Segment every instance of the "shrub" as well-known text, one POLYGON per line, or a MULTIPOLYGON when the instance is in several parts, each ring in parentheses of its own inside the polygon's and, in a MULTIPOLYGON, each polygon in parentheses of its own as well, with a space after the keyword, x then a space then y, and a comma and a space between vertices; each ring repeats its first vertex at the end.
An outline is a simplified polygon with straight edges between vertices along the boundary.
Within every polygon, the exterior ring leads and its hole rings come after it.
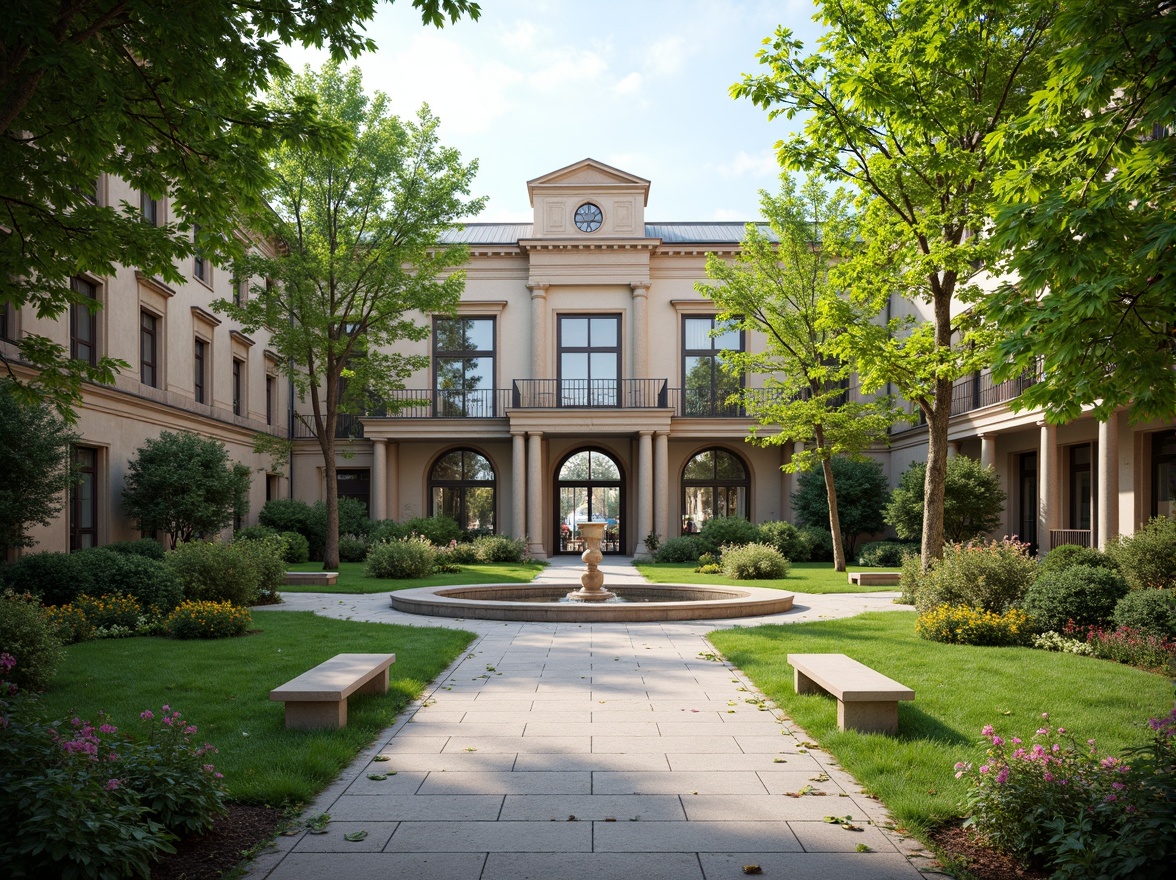
POLYGON ((447 546, 433 549, 433 573, 457 573, 461 571, 461 564, 457 561, 455 551, 457 547, 469 547, 470 545, 452 543, 447 546))
POLYGON ((156 613, 166 615, 183 600, 182 586, 164 563, 148 556, 114 552, 105 547, 88 549, 75 554, 89 574, 89 583, 86 591, 89 595, 120 594, 135 598, 145 611, 156 608, 156 613))
POLYGON ((366 558, 369 548, 368 541, 363 537, 351 534, 341 534, 339 540, 339 557, 341 562, 363 562, 366 558))
POLYGON ((252 622, 249 610, 228 602, 204 601, 185 601, 166 618, 164 625, 168 634, 177 639, 208 639, 225 638, 244 634, 252 622))
POLYGON ((291 531, 299 533, 312 544, 315 531, 311 506, 305 502, 293 499, 275 499, 266 502, 259 513, 259 524, 281 532, 291 531))
POLYGON ((760 541, 760 535, 758 527, 742 517, 730 516, 726 517, 714 517, 703 522, 698 538, 704 551, 717 552, 725 546, 740 546, 760 541))
POLYGON ((374 545, 369 552, 367 560, 367 573, 369 577, 402 579, 427 577, 433 571, 435 551, 432 545, 423 537, 409 538, 389 541, 374 545))
POLYGON ((310 558, 310 548, 309 541, 300 533, 292 531, 284 531, 279 534, 285 543, 284 561, 293 564, 308 562, 310 558))
POLYGON ((812 526, 805 526, 798 529, 800 539, 806 543, 809 548, 808 560, 815 562, 831 562, 833 558, 833 544, 832 535, 829 529, 812 526))
POLYGON ((656 553, 662 542, 661 536, 655 531, 651 531, 645 536, 644 543, 647 550, 651 555, 656 553))
POLYGON ((1151 633, 1170 639, 1176 639, 1176 590, 1144 590, 1132 590, 1120 599, 1116 605, 1112 617, 1114 623, 1120 627, 1127 627, 1151 633))
POLYGON ((281 601, 279 593, 285 582, 286 566, 284 556, 286 548, 285 540, 279 535, 236 545, 236 554, 243 558, 246 565, 251 569, 256 580, 256 592, 249 604, 273 604, 281 601))
POLYGON ((91 628, 90 638, 119 637, 134 635, 145 622, 141 605, 132 597, 120 594, 105 594, 95 597, 82 594, 72 606, 80 611, 91 628))
POLYGON ((521 563, 525 557, 526 546, 524 541, 504 535, 488 535, 476 539, 473 543, 473 548, 478 562, 485 563, 521 563))
MULTIPOLYGON (((999 614, 1020 604, 1038 572, 1038 565, 1027 555, 1028 545, 1007 538, 1000 541, 975 541, 964 544, 945 544, 942 558, 934 562, 931 568, 917 577, 914 599, 917 609, 922 613, 941 605, 962 605, 999 614)), ((903 580, 908 577, 908 569, 904 566, 903 580)))
POLYGON ((1096 549, 1075 545, 1062 545, 1050 551, 1040 563, 1040 572, 1044 574, 1068 569, 1080 565, 1106 568, 1117 571, 1117 566, 1110 557, 1096 549))
POLYGON ((723 546, 721 558, 722 572, 726 577, 737 580, 757 580, 776 579, 786 577, 790 568, 789 561, 772 546, 760 543, 751 543, 740 546, 723 546))
POLYGON ((475 546, 475 544, 451 542, 449 546, 445 550, 448 555, 448 561, 455 566, 476 564, 481 561, 475 546))
MULTIPOLYGON (((201 601, 226 601, 239 606, 249 606, 257 603, 262 589, 262 572, 254 561, 263 555, 254 553, 252 548, 267 543, 262 541, 244 541, 235 543, 197 542, 182 544, 168 554, 166 564, 182 585, 185 599, 201 601)), ((284 579, 284 564, 278 564, 276 573, 279 585, 284 579)), ((275 572, 270 570, 269 586, 273 587, 272 578, 275 572)), ((272 549, 266 549, 265 555, 272 554, 272 549)))
POLYGON ((1056 632, 1051 631, 1033 637, 1032 644, 1034 648, 1055 652, 1068 653, 1087 656, 1093 655, 1094 651, 1084 640, 1066 636, 1056 632))
POLYGON ((1176 642, 1156 634, 1127 627, 1108 629, 1095 626, 1083 628, 1069 623, 1063 633, 1067 636, 1084 636, 1094 656, 1147 670, 1166 671, 1176 656, 1176 642))
POLYGON ((921 563, 921 555, 911 554, 904 557, 901 566, 899 586, 901 594, 897 601, 902 604, 915 605, 918 588, 922 581, 923 575, 921 563))
POLYGON ((1176 822, 1176 799, 1172 796, 1176 763, 1176 709, 1165 718, 1148 721, 1154 733, 1151 744, 1126 750, 1123 758, 1099 755, 1092 741, 1079 745, 1077 737, 1044 721, 1029 743, 1011 735, 1007 741, 988 724, 981 733, 992 742, 985 758, 974 772, 971 762, 956 763, 956 777, 968 776, 971 783, 968 799, 972 825, 987 842, 1026 861, 1049 868, 1058 880, 1083 880, 1087 878, 1158 878, 1166 875, 1176 854, 1176 837, 1169 832, 1176 822))
POLYGON ((165 556, 165 549, 159 542, 151 538, 144 538, 136 540, 115 542, 105 545, 103 549, 125 554, 142 556, 159 561, 163 560, 165 556))
POLYGON ((1028 616, 1017 609, 1010 609, 1001 614, 985 611, 962 605, 940 605, 919 615, 916 622, 916 631, 922 638, 943 643, 982 646, 1015 646, 1028 644, 1031 637, 1031 622, 1028 616))
POLYGON ((1133 589, 1176 589, 1176 518, 1159 516, 1151 519, 1131 536, 1120 536, 1108 545, 1107 553, 1116 563, 1120 571, 1133 589))
POLYGON ((408 536, 408 530, 402 527, 393 520, 385 519, 372 522, 367 536, 371 544, 408 536))
POLYGON ((256 540, 281 534, 279 530, 270 526, 258 524, 241 528, 236 531, 233 536, 233 541, 242 540, 256 540))
POLYGON ((4 586, 19 594, 28 594, 38 597, 45 605, 59 605, 69 603, 78 595, 90 589, 90 578, 77 553, 44 552, 25 556, 2 570, 4 586))
POLYGON ((860 550, 858 564, 864 566, 897 567, 902 565, 904 557, 911 554, 919 555, 920 547, 917 543, 906 541, 881 541, 864 544, 860 550))
POLYGON ((0 595, 0 652, 14 657, 15 665, 6 679, 21 688, 32 690, 40 690, 47 686, 64 655, 61 641, 56 635, 53 624, 33 596, 0 595))
POLYGON ((409 537, 414 534, 424 537, 433 545, 439 547, 445 546, 455 541, 460 542, 464 536, 463 529, 452 518, 442 516, 419 517, 408 520, 398 525, 401 532, 397 537, 409 537))
MULTIPOLYGON (((948 541, 960 543, 992 531, 998 527, 1006 498, 1000 479, 992 467, 985 467, 967 456, 958 455, 948 459, 945 472, 943 523, 945 535, 948 541)), ((885 512, 885 522, 893 527, 900 538, 917 541, 923 533, 925 462, 913 462, 900 477, 899 485, 893 490, 885 512)))
POLYGON ((697 535, 685 535, 670 538, 663 543, 654 555, 655 562, 673 563, 694 562, 705 549, 697 535))
POLYGON ((1120 575, 1108 569, 1089 566, 1078 566, 1041 575, 1029 589, 1022 604, 1022 609, 1032 617, 1037 631, 1061 631, 1069 620, 1080 626, 1101 624, 1109 620, 1118 602, 1129 590, 1127 583, 1120 575))
POLYGON ((784 521, 770 521, 759 525, 760 542, 773 546, 787 559, 794 562, 804 562, 809 560, 811 547, 800 531, 791 523, 784 521))
MULTIPOLYGON (((830 461, 836 493, 840 529, 847 558, 853 558, 857 541, 861 535, 882 532, 885 527, 884 513, 890 494, 887 477, 880 460, 865 458, 857 459, 835 454, 830 461)), ((796 481, 797 490, 791 495, 792 508, 799 524, 828 530, 830 519, 827 489, 823 466, 799 474, 796 481)))
POLYGON ((700 554, 698 560, 700 566, 716 565, 719 561, 719 555, 711 552, 705 552, 700 554))
POLYGON ((695 571, 696 573, 709 574, 723 574, 723 567, 716 563, 707 563, 699 566, 695 571))
POLYGON ((59 640, 65 645, 73 644, 91 639, 93 632, 93 628, 80 608, 72 604, 45 607, 44 613, 59 640))

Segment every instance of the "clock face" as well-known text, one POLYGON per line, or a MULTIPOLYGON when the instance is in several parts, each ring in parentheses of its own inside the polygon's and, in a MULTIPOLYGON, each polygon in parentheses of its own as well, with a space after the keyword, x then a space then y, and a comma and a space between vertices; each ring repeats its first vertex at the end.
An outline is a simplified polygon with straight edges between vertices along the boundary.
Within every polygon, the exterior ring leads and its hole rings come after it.
POLYGON ((599 229, 602 223, 603 217, 602 213, 599 207, 592 203, 585 203, 578 208, 575 213, 574 220, 576 226, 580 231, 588 233, 594 232, 599 229))

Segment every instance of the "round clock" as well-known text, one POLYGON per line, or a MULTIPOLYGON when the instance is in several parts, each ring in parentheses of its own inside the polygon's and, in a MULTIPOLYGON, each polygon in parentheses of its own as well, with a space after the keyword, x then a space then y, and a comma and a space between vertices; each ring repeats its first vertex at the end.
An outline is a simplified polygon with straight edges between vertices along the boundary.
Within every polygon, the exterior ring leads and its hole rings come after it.
POLYGON ((599 229, 602 223, 603 217, 602 213, 599 207, 592 203, 584 203, 575 211, 574 220, 575 224, 578 229, 583 232, 588 233, 594 232, 599 229))

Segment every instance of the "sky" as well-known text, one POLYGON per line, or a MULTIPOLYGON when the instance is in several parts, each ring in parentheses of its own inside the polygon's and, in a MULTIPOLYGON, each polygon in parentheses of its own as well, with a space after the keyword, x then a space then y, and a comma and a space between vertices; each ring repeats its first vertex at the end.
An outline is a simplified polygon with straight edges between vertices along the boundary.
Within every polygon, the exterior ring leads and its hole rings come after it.
MULTIPOLYGON (((729 96, 730 85, 761 69, 755 54, 778 26, 786 26, 815 51, 819 28, 812 20, 813 0, 589 0, 483 0, 480 21, 463 20, 439 30, 424 25, 408 0, 382 5, 367 31, 380 48, 358 59, 367 92, 385 91, 398 115, 412 117, 424 102, 440 120, 441 142, 480 162, 473 193, 490 197, 477 222, 531 222, 526 181, 589 157, 652 181, 645 218, 650 222, 724 220, 745 221, 758 218, 759 190, 777 190, 780 170, 774 157, 774 144, 800 125, 783 119, 769 122, 765 110, 729 96)), ((283 55, 295 69, 320 66, 327 54, 290 48, 283 55)))

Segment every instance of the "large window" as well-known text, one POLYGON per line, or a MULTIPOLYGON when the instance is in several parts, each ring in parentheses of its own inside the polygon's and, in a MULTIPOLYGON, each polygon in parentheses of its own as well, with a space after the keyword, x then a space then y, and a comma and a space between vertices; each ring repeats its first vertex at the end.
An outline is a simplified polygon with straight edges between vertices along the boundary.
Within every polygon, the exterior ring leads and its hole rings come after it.
POLYGON ((1152 516, 1176 516, 1176 461, 1176 430, 1152 435, 1152 471, 1153 477, 1152 516))
POLYGON ((682 533, 697 532, 705 522, 711 518, 731 516, 748 517, 749 476, 745 465, 734 453, 714 447, 699 453, 689 460, 684 470, 682 484, 682 533))
POLYGON ((193 226, 193 238, 196 243, 193 270, 194 277, 206 283, 210 282, 210 274, 209 265, 203 250, 199 245, 199 239, 201 228, 198 224, 193 226))
POLYGON ((560 406, 610 407, 619 405, 618 382, 621 370, 620 317, 615 315, 595 316, 569 315, 559 317, 559 360, 560 406))
POLYGON ((606 522, 601 548, 603 553, 620 553, 624 551, 622 523, 623 515, 623 483, 620 469, 616 461, 605 452, 596 450, 582 450, 569 455, 559 466, 556 487, 559 519, 556 525, 558 530, 557 543, 560 552, 580 553, 584 550, 578 530, 580 524, 587 522, 606 522))
POLYGON ((160 225, 161 218, 160 213, 160 202, 145 192, 140 192, 140 203, 142 218, 144 222, 152 226, 156 226, 160 225))
POLYGON ((1070 475, 1069 496, 1069 527, 1073 530, 1090 530, 1092 526, 1092 512, 1094 496, 1094 487, 1092 467, 1092 447, 1089 443, 1069 448, 1070 475))
POLYGON ((698 417, 735 416, 742 414, 739 405, 726 403, 728 396, 738 391, 741 386, 740 378, 723 370, 720 358, 721 351, 743 351, 743 335, 741 331, 726 327, 712 316, 688 316, 683 318, 683 355, 684 415, 698 417), (711 335, 716 329, 720 331, 718 335, 711 335))
POLYGON ((4 303, 0 304, 0 340, 11 340, 15 338, 15 311, 11 303, 4 303))
MULTIPOLYGON (((91 365, 97 364, 97 323, 96 314, 85 303, 74 303, 71 307, 70 327, 71 357, 91 365)), ((97 300, 97 286, 81 278, 72 278, 71 287, 75 293, 93 300, 97 300)))
POLYGON ((338 469, 336 473, 338 496, 340 498, 348 497, 360 502, 366 510, 370 512, 370 500, 371 482, 370 469, 338 469))
POLYGON ((207 369, 208 343, 198 338, 194 342, 194 394, 196 403, 208 403, 207 386, 207 369))
POLYGON ((484 456, 471 450, 463 449, 450 452, 439 458, 430 473, 430 514, 450 517, 465 529, 493 532, 495 528, 495 474, 492 466, 484 456))
POLYGON ((79 482, 72 487, 70 494, 70 550, 79 550, 97 546, 98 530, 98 512, 97 485, 99 450, 89 447, 75 447, 74 452, 76 466, 80 477, 79 482))
POLYGON ((495 415, 494 387, 495 375, 495 318, 438 318, 434 320, 433 349, 435 404, 435 415, 445 417, 491 417, 495 415))
POLYGON ((143 384, 155 387, 159 387, 159 321, 158 317, 146 311, 142 311, 140 326, 140 348, 141 380, 143 384))
POLYGON ((267 425, 273 425, 274 423, 277 411, 277 380, 275 376, 266 375, 266 421, 267 425))
POLYGON ((233 413, 239 416, 245 413, 245 401, 244 397, 245 391, 245 362, 235 357, 232 362, 232 403, 233 413))

